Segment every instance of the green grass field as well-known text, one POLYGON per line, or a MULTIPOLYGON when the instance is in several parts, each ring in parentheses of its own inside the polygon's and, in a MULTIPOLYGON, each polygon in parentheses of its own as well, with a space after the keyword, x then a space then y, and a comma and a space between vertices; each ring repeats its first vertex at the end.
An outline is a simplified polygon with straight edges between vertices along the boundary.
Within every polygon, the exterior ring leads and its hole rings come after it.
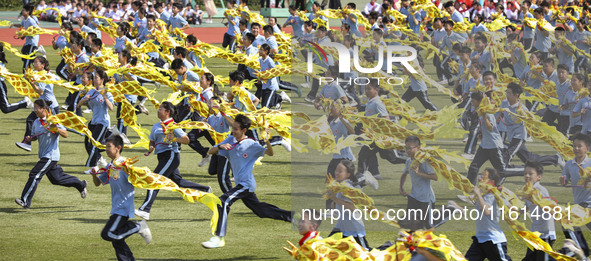
MULTIPOLYGON (((90 187, 87 199, 81 199, 76 189, 52 186, 46 177, 39 185, 30 210, 25 210, 14 203, 14 199, 20 196, 31 169, 38 160, 36 143, 32 152, 27 152, 15 147, 14 142, 22 141, 28 109, 11 113, 2 115, 0 131, 0 165, 4 171, 0 173, 3 189, 0 200, 0 234, 4 235, 0 248, 0 260, 115 260, 115 254, 111 244, 100 237, 100 233, 108 218, 111 205, 110 187, 90 187)), ((200 244, 211 236, 209 225, 211 213, 204 205, 185 202, 177 192, 161 191, 153 207, 149 223, 153 236, 153 242, 147 246, 139 235, 132 235, 127 241, 138 260, 290 260, 289 255, 280 247, 287 246, 286 239, 296 243, 300 237, 290 224, 279 221, 258 218, 240 202, 232 205, 225 248, 206 251, 200 244)), ((323 186, 324 176, 330 155, 289 153, 277 146, 275 156, 263 158, 263 166, 256 166, 254 172, 258 184, 257 193, 259 199, 286 209, 291 209, 292 197, 291 172, 308 173, 303 177, 309 181, 309 188, 293 190, 293 196, 308 196, 319 193, 323 186)), ((404 208, 407 200, 398 194, 399 179, 404 165, 392 165, 380 159, 380 168, 385 180, 381 181, 379 191, 365 190, 382 210, 404 208)), ((91 176, 82 174, 87 156, 84 148, 83 137, 71 133, 69 138, 60 140, 61 157, 60 164, 66 172, 92 183, 91 176)), ((216 178, 207 174, 206 168, 197 168, 201 157, 184 145, 181 162, 180 171, 187 180, 213 186, 215 195, 221 195, 216 178)), ((436 230, 450 238, 461 252, 465 253, 470 245, 475 223, 471 221, 449 222, 436 230)), ((548 167, 542 182, 563 205, 572 200, 572 193, 570 189, 557 186, 560 167, 548 167)), ((367 239, 372 247, 376 247, 387 241, 394 241, 398 230, 375 222, 365 222, 368 228, 367 239)), ((438 205, 444 204, 451 199, 456 199, 456 192, 448 190, 446 182, 441 180, 433 183, 438 205)), ((507 227, 506 231, 510 256, 515 260, 522 259, 526 250, 525 244, 511 235, 507 227)), ((324 113, 316 110, 292 92, 293 104, 283 108, 307 112, 313 119, 324 113)), ((124 150, 124 157, 138 156, 141 160, 135 166, 146 166, 153 169, 157 164, 155 156, 143 157, 144 148, 124 150)), ((225 75, 237 67, 215 59, 206 64, 217 75, 225 75)), ((426 143, 430 146, 441 146, 450 150, 462 150, 464 145, 460 140, 444 140, 426 143)), ((528 145, 528 149, 541 154, 555 154, 550 146, 537 141, 528 145)), ((150 115, 138 115, 138 122, 147 129, 158 120, 152 107, 150 115)), ((439 108, 450 104, 449 98, 431 89, 430 96, 439 108)), ((13 72, 21 72, 22 61, 9 54, 8 69, 13 72)), ((523 184, 522 177, 509 178, 505 186, 516 192, 523 184)), ((145 196, 146 190, 136 188, 136 204, 140 204, 145 196)), ((65 89, 57 88, 55 92, 60 103, 64 101, 67 94, 65 89)), ((53 70, 60 60, 50 50, 49 59, 53 70)), ((15 102, 21 99, 9 86, 9 101, 15 102)), ((321 235, 326 236, 332 228, 329 222, 324 222, 321 235)), ((558 239, 554 246, 561 247, 563 236, 557 224, 558 239)), ((168 91, 164 86, 158 90, 157 98, 162 99, 168 91)), ((420 112, 424 110, 417 100, 410 102, 420 112)), ((322 200, 311 202, 314 207, 321 207, 322 200)), ((430 63, 426 61, 428 73, 434 71, 430 63)), ((457 165, 458 170, 464 174, 467 170, 457 165)), ((410 192, 410 181, 406 181, 406 190, 410 192)), ((134 134, 129 136, 132 141, 137 139, 134 134)), ((115 111, 110 118, 115 122, 115 111)), ((357 155, 359 148, 355 148, 353 153, 357 155)))

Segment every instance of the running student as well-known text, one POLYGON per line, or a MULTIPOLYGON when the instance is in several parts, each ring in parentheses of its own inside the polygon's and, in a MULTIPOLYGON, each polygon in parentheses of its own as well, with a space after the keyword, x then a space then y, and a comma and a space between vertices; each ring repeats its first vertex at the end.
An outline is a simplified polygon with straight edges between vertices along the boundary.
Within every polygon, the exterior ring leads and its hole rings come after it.
POLYGON ((256 184, 252 170, 257 159, 265 155, 272 156, 274 154, 272 146, 268 140, 269 130, 266 131, 266 147, 261 146, 258 141, 249 138, 245 135, 251 125, 251 120, 243 114, 238 114, 235 118, 232 124, 232 136, 230 136, 219 144, 211 148, 209 154, 216 154, 227 158, 231 165, 235 180, 236 186, 219 197, 223 205, 218 206, 218 220, 214 236, 208 241, 201 243, 204 248, 217 248, 225 246, 225 240, 228 216, 230 211, 230 207, 236 200, 241 199, 248 208, 261 218, 269 218, 291 222, 293 214, 291 211, 285 210, 264 202, 260 202, 255 194, 256 184))
POLYGON ((101 236, 104 240, 112 242, 118 260, 135 260, 133 254, 124 240, 134 233, 138 233, 145 239, 146 243, 150 243, 152 238, 150 229, 149 229, 145 220, 138 222, 129 221, 129 219, 134 217, 134 200, 135 190, 132 184, 128 180, 128 174, 123 171, 122 168, 116 166, 115 163, 120 164, 124 162, 125 158, 120 155, 123 149, 123 139, 119 136, 112 135, 106 139, 106 154, 112 160, 107 166, 105 172, 92 174, 95 186, 105 185, 109 184, 111 188, 112 205, 110 217, 102 231, 101 236))
POLYGON ((34 102, 34 111, 38 118, 33 123, 31 129, 31 136, 27 136, 25 140, 30 141, 39 140, 39 150, 38 155, 40 159, 31 171, 27 182, 20 198, 14 199, 18 205, 28 209, 30 208, 32 199, 39 183, 46 173, 52 184, 75 188, 79 191, 82 198, 87 197, 87 183, 85 180, 81 181, 76 177, 65 174, 61 166, 57 164, 60 159, 59 140, 60 136, 67 138, 68 134, 67 130, 61 125, 57 125, 47 122, 47 117, 51 115, 50 109, 51 101, 47 101, 40 98, 34 102))

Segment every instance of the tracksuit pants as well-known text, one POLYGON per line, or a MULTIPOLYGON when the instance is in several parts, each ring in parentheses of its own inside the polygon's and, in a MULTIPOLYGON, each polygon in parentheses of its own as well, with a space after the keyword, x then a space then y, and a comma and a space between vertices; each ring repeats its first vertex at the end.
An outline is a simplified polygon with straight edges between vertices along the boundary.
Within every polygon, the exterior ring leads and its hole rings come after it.
POLYGON ((31 202, 37 188, 37 187, 44 175, 47 175, 48 178, 53 185, 58 185, 66 187, 74 187, 80 192, 82 192, 86 186, 85 183, 76 177, 66 174, 58 163, 58 161, 52 161, 48 158, 41 158, 30 172, 28 180, 23 190, 21 197, 27 208, 31 207, 31 202))
MULTIPOLYGON (((177 167, 180 165, 180 153, 175 153, 169 150, 157 154, 158 160, 158 164, 154 171, 154 172, 169 178, 174 182, 180 187, 185 188, 190 188, 202 191, 208 191, 209 187, 188 181, 188 180, 183 179, 177 167)), ((159 190, 148 190, 146 198, 142 204, 139 209, 143 211, 150 212, 152 206, 158 194, 159 190)))
POLYGON ((112 214, 109 219, 101 233, 101 237, 105 240, 111 242, 115 250, 117 260, 122 261, 131 261, 135 260, 135 259, 128 245, 126 244, 125 239, 131 235, 139 232, 139 225, 134 222, 128 220, 128 217, 115 214, 112 214))
POLYGON ((292 212, 264 202, 259 201, 255 193, 253 192, 249 192, 248 189, 239 184, 225 193, 220 198, 222 205, 218 207, 218 220, 216 228, 215 235, 224 237, 227 232, 227 221, 231 205, 239 199, 242 199, 245 205, 256 214, 259 218, 268 218, 290 222, 292 221, 292 212))

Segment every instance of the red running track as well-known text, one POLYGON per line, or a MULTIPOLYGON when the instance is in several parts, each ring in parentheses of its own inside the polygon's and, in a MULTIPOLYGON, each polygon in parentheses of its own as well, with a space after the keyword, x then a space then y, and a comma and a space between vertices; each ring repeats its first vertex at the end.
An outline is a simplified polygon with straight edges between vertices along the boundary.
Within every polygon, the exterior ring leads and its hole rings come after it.
MULTIPOLYGON (((193 34, 200 40, 204 42, 212 44, 217 43, 222 43, 223 37, 228 28, 225 27, 192 27, 184 31, 188 34, 193 34)), ((11 29, 7 28, 2 28, 0 31, 0 41, 7 42, 13 46, 23 46, 26 40, 22 40, 15 38, 15 34, 18 29, 14 28, 11 29)), ((54 36, 50 35, 40 35, 40 45, 47 46, 51 46, 52 40, 54 36)), ((114 45, 114 39, 108 36, 102 38, 103 44, 110 45, 114 45)), ((290 26, 289 28, 285 28, 285 32, 291 33, 292 29, 290 26)), ((103 33, 103 37, 107 34, 103 33)))

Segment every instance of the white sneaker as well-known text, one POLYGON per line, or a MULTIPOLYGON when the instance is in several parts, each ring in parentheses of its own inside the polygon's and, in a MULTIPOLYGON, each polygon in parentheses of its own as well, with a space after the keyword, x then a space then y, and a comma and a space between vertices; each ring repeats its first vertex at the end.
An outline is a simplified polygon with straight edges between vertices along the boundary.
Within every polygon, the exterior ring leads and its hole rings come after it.
POLYGON ((85 114, 91 114, 92 112, 92 110, 87 108, 88 109, 84 109, 82 112, 85 114))
POLYGON ((290 142, 286 141, 288 140, 282 139, 281 144, 284 148, 286 151, 291 152, 292 148, 291 150, 291 146, 290 142))
POLYGON ((462 157, 466 158, 464 159, 473 160, 474 158, 474 154, 462 154, 462 157))
POLYGON ((139 209, 135 209, 134 215, 135 214, 137 216, 141 217, 142 219, 149 220, 150 218, 150 213, 139 209))
POLYGON ((16 142, 16 146, 26 151, 30 152, 32 148, 33 147, 29 144, 22 142, 16 142))
POLYGON ((310 85, 307 83, 303 83, 299 85, 303 88, 310 88, 310 85))
POLYGON ((305 96, 304 101, 310 103, 314 103, 315 100, 313 99, 308 98, 310 97, 306 97, 305 96))
POLYGON ((447 208, 452 209, 452 213, 454 213, 456 211, 460 211, 462 210, 461 206, 458 205, 455 201, 449 200, 447 203, 447 208))
POLYGON ((84 199, 86 198, 88 193, 87 190, 87 182, 88 181, 84 180, 83 179, 84 187, 83 191, 80 192, 81 198, 84 199))
POLYGON ((42 45, 38 46, 38 47, 36 51, 36 53, 42 55, 40 56, 46 57, 46 51, 42 45))
POLYGON ((101 156, 101 157, 98 161, 98 166, 102 167, 106 167, 108 164, 106 160, 101 156))
POLYGON ((286 91, 283 91, 279 94, 283 101, 285 101, 289 103, 291 103, 291 99, 290 98, 285 92, 286 91))
POLYGON ((139 223, 139 232, 138 232, 145 240, 148 245, 150 243, 152 239, 152 235, 150 230, 145 220, 143 220, 137 223, 138 225, 139 223))
POLYGON ((363 175, 365 179, 366 184, 370 185, 373 189, 377 191, 379 187, 379 183, 377 179, 368 171, 365 171, 363 174, 363 175))
POLYGON ((202 160, 198 165, 198 167, 202 167, 207 165, 207 163, 208 165, 211 159, 211 154, 208 154, 207 156, 202 159, 202 160))
POLYGON ((209 241, 203 242, 200 244, 205 248, 211 249, 214 248, 219 248, 225 246, 225 241, 223 237, 216 236, 212 236, 209 241))
POLYGON ((144 105, 145 104, 141 103, 138 105, 138 109, 139 109, 141 113, 148 115, 149 115, 149 111, 148 110, 144 105))
POLYGON ((131 143, 128 138, 124 133, 120 133, 116 125, 112 125, 114 126, 111 129, 112 135, 117 135, 121 137, 125 145, 126 144, 131 144, 131 143))
POLYGON ((440 85, 444 85, 448 83, 448 80, 446 79, 443 80, 438 82, 440 85))
POLYGON ((95 167, 92 167, 89 169, 85 171, 84 170, 84 174, 95 174, 97 173, 99 169, 98 166, 93 166, 95 167))
POLYGON ((34 104, 30 99, 28 96, 25 96, 23 100, 25 103, 26 101, 26 108, 28 109, 32 109, 34 108, 34 104))
POLYGON ((61 108, 65 110, 69 109, 68 108, 68 105, 62 105, 61 108))
POLYGON ((560 153, 558 153, 556 154, 558 158, 557 165, 559 165, 561 168, 562 169, 564 168, 565 164, 566 163, 564 159, 560 153))

